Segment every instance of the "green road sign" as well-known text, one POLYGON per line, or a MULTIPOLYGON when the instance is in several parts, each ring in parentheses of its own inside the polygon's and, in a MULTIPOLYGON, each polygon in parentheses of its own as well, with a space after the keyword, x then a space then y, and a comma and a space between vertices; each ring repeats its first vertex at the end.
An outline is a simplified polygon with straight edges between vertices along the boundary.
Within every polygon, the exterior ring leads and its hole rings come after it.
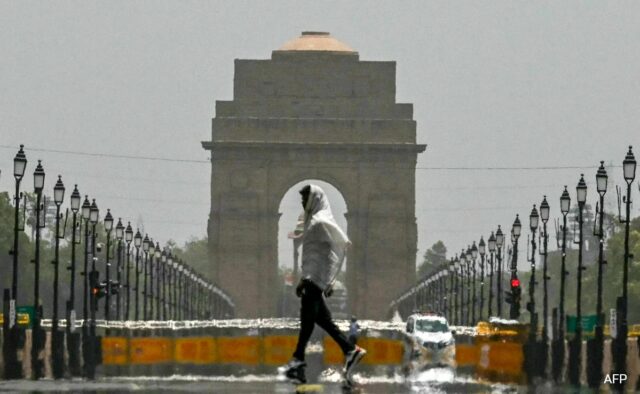
MULTIPOLYGON (((585 315, 587 316, 582 316, 581 320, 582 330, 583 333, 592 333, 595 331, 595 327, 597 323, 597 315, 585 315)), ((575 333, 576 329, 576 324, 577 320, 576 316, 572 316, 568 315, 567 318, 566 325, 567 329, 567 333, 575 333)))
POLYGON ((16 311, 17 317, 17 322, 18 326, 27 328, 31 328, 35 315, 35 310, 33 306, 18 306, 16 311))

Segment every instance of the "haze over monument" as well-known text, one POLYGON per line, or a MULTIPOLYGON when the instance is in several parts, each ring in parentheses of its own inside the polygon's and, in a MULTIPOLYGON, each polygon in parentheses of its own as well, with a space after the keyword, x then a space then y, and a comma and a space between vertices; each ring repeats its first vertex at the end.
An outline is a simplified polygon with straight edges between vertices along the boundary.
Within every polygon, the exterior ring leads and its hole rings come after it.
POLYGON ((385 306, 399 292, 415 280, 416 223, 415 218, 415 166, 418 154, 425 150, 425 145, 416 145, 416 125, 411 104, 395 103, 395 62, 360 60, 358 53, 325 32, 303 32, 300 37, 275 50, 269 60, 235 60, 234 101, 217 101, 211 141, 203 142, 203 148, 212 151, 212 200, 209 224, 209 241, 215 281, 227 289, 235 300, 239 316, 271 316, 275 313, 277 290, 277 238, 280 201, 290 187, 306 179, 319 179, 334 185, 346 199, 349 236, 355 246, 349 250, 346 279, 350 310, 362 317, 382 318, 386 312, 385 306))

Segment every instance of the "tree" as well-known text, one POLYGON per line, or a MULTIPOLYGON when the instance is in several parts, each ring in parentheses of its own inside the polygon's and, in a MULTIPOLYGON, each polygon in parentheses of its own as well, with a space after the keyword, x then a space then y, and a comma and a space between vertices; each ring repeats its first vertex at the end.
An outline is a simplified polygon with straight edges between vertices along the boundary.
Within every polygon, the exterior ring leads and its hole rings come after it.
POLYGON ((429 274, 447 262, 446 253, 447 253, 447 249, 443 242, 439 240, 430 247, 425 253, 422 264, 418 267, 418 277, 421 278, 429 274))
POLYGON ((166 243, 172 247, 172 252, 186 263, 204 276, 210 279, 213 279, 213 274, 209 256, 208 240, 206 237, 200 238, 192 237, 181 247, 177 246, 174 240, 170 240, 166 243))

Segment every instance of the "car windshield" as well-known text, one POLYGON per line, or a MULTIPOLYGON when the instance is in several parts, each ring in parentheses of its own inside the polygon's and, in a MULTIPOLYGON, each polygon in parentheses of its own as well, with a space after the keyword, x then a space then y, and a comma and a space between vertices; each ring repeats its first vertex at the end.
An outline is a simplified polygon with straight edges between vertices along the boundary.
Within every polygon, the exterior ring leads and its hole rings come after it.
POLYGON ((437 332, 447 332, 449 329, 447 323, 439 320, 417 320, 415 326, 417 331, 434 333, 437 332))

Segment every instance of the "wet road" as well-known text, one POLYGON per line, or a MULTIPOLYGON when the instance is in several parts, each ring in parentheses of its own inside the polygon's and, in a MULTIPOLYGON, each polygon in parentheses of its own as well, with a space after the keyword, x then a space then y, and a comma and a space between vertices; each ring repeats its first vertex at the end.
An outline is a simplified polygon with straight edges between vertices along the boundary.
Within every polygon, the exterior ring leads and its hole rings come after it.
MULTIPOLYGON (((0 381, 0 392, 78 392, 117 393, 133 391, 141 392, 246 393, 296 393, 296 387, 277 375, 246 375, 244 376, 183 376, 161 377, 105 378, 92 383, 80 380, 62 381, 43 380, 39 381, 0 381)), ((357 393, 512 393, 521 391, 525 388, 511 385, 480 382, 469 377, 455 375, 454 370, 443 368, 434 368, 418 372, 408 377, 396 375, 386 376, 364 376, 355 374, 355 379, 358 385, 352 392, 357 393)), ((316 383, 302 388, 302 392, 342 393, 349 392, 341 389, 339 373, 329 369, 324 371, 316 383)), ((547 387, 543 392, 550 392, 551 387, 547 387)))

